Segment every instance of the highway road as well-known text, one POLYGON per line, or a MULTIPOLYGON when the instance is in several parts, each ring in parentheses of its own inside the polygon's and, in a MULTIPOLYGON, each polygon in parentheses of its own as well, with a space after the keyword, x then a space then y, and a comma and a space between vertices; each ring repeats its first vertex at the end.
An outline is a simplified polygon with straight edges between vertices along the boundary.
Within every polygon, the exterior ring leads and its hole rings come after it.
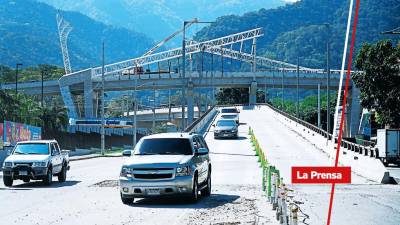
MULTIPOLYGON (((303 203, 300 206, 305 213, 311 218, 306 221, 311 224, 325 224, 327 216, 331 185, 295 185, 291 184, 291 166, 332 166, 333 162, 325 153, 320 150, 276 119, 272 110, 265 106, 257 107, 253 110, 242 110, 240 116, 242 121, 251 126, 261 145, 265 152, 267 159, 280 170, 285 182, 289 184, 289 187, 295 191, 290 195, 294 195, 296 200, 303 203)), ((400 185, 384 185, 375 183, 353 173, 352 176, 352 184, 348 185, 336 185, 336 189, 332 215, 332 224, 339 225, 374 225, 379 224, 392 225, 396 225, 400 224, 400 185)))
POLYGON ((117 180, 124 158, 100 158, 71 162, 71 169, 65 183, 56 182, 50 187, 43 186, 41 182, 24 183, 20 181, 16 182, 14 187, 7 188, 0 184, 0 218, 1 224, 16 224, 20 225, 31 224, 49 225, 60 224, 156 224, 164 225, 179 224, 278 224, 275 219, 275 215, 261 190, 261 172, 256 157, 251 149, 247 134, 248 126, 241 126, 240 131, 240 140, 214 140, 212 135, 207 135, 206 139, 212 153, 211 158, 213 165, 213 188, 211 198, 201 198, 197 204, 191 204, 179 199, 139 199, 131 206, 121 204, 117 184, 117 180))
MULTIPOLYGON (((325 225, 331 185, 290 185, 290 167, 296 165, 333 165, 325 154, 294 132, 289 130, 275 118, 273 112, 265 107, 251 109, 242 109, 240 115, 241 125, 239 131, 241 137, 237 140, 214 140, 211 132, 205 137, 210 148, 213 165, 213 193, 211 197, 202 199, 195 205, 179 199, 139 199, 131 206, 123 205, 120 200, 117 185, 118 174, 124 158, 99 158, 72 162, 67 182, 62 184, 56 182, 50 187, 43 186, 40 182, 24 183, 18 181, 13 188, 6 188, 0 183, 0 220, 2 224, 151 224, 276 224, 275 215, 261 190, 261 172, 247 134, 250 125, 253 129, 270 162, 279 168, 285 181, 294 192, 289 193, 300 203, 301 210, 311 218, 304 221, 308 224, 325 225)), ((400 224, 400 185, 382 185, 353 174, 353 183, 348 185, 337 185, 332 216, 332 225, 370 225, 381 224, 396 225, 400 224)))

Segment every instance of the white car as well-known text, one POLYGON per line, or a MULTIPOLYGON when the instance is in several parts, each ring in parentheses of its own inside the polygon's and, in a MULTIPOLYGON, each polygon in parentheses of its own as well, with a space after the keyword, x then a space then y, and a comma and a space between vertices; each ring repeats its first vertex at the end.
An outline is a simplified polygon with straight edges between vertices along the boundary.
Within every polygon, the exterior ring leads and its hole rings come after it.
POLYGON ((18 142, 14 148, 10 156, 6 158, 3 164, 3 177, 4 185, 8 187, 12 186, 14 180, 20 179, 27 183, 31 180, 43 180, 44 184, 50 185, 52 182, 52 177, 57 175, 60 182, 64 182, 66 179, 67 170, 70 170, 68 153, 61 151, 56 140, 37 140, 35 141, 28 141, 18 142))
POLYGON ((231 107, 227 108, 224 108, 220 109, 220 114, 219 118, 222 119, 235 120, 238 125, 239 123, 239 115, 240 111, 237 108, 231 107))

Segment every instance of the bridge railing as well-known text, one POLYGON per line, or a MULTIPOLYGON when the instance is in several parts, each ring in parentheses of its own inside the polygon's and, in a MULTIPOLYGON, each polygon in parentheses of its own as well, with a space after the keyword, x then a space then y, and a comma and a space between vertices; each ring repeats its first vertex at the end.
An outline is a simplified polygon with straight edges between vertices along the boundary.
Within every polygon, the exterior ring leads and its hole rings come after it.
POLYGON ((200 134, 204 136, 205 133, 215 117, 218 112, 215 106, 213 106, 210 108, 202 115, 192 123, 188 126, 186 127, 184 131, 187 132, 192 132, 200 134))
MULTIPOLYGON (((341 147, 345 148, 346 149, 360 154, 361 155, 367 156, 375 158, 379 158, 379 153, 378 148, 372 146, 368 146, 355 143, 348 141, 343 139, 341 142, 341 147)), ((312 124, 298 118, 281 110, 276 108, 269 104, 263 103, 259 105, 266 105, 276 112, 279 113, 284 116, 293 121, 298 123, 312 131, 321 135, 329 140, 332 140, 332 134, 331 134, 324 130, 312 124)), ((338 141, 337 137, 335 137, 335 143, 339 142, 338 141)))

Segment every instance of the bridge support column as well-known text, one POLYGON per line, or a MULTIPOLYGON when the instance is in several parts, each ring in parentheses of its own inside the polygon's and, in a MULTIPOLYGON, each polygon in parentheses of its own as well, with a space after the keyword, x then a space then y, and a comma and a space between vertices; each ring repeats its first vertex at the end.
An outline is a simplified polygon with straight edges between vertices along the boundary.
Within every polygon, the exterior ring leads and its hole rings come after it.
POLYGON ((86 118, 93 117, 94 111, 93 103, 94 99, 93 85, 91 80, 92 76, 92 69, 85 70, 70 74, 68 76, 64 76, 59 79, 60 90, 63 98, 64 103, 68 110, 68 116, 71 118, 78 118, 78 116, 83 116, 77 114, 77 108, 74 103, 72 95, 70 88, 73 85, 78 85, 83 83, 84 89, 84 113, 86 118))
POLYGON ((93 115, 94 110, 93 105, 94 94, 92 82, 91 77, 90 75, 89 78, 84 80, 84 107, 85 117, 87 118, 91 118, 95 117, 93 115))
POLYGON ((78 118, 78 115, 76 109, 69 86, 64 86, 60 85, 61 96, 62 96, 64 103, 67 109, 67 113, 69 118, 78 118))
POLYGON ((361 113, 360 96, 360 90, 356 87, 354 83, 353 82, 352 87, 352 88, 349 94, 350 94, 351 102, 350 112, 346 114, 350 116, 351 117, 346 119, 349 120, 349 132, 348 136, 351 137, 355 137, 356 133, 357 134, 360 122, 361 113))
POLYGON ((256 104, 256 100, 257 86, 257 82, 255 81, 253 81, 250 86, 249 93, 249 105, 254 105, 256 104))
POLYGON ((188 118, 187 122, 187 126, 188 126, 193 122, 194 116, 194 86, 192 81, 189 81, 187 89, 187 94, 186 92, 187 100, 187 118, 188 118))

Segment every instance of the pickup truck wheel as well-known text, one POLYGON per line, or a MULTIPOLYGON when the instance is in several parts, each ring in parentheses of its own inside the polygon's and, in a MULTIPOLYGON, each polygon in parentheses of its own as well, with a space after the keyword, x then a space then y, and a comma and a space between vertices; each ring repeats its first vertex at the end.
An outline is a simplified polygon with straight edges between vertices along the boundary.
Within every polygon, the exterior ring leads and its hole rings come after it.
POLYGON ((201 195, 204 196, 210 196, 211 194, 211 173, 209 173, 207 179, 207 186, 202 190, 201 191, 201 195))
POLYGON ((120 193, 121 199, 121 200, 123 203, 124 204, 132 204, 134 202, 134 198, 129 197, 125 197, 121 194, 123 193, 120 193))
POLYGON ((64 164, 61 171, 58 175, 58 181, 61 182, 65 182, 66 180, 67 173, 67 169, 65 165, 64 164))
POLYGON ((47 172, 46 178, 44 179, 43 180, 44 184, 47 185, 51 185, 52 181, 53 173, 52 175, 52 170, 50 167, 47 172))
POLYGON ((30 182, 30 178, 23 178, 23 182, 27 183, 30 182))
POLYGON ((3 181, 5 186, 7 187, 11 187, 13 183, 13 180, 11 176, 3 176, 3 181))
POLYGON ((198 199, 198 180, 197 176, 195 176, 193 184, 191 197, 190 199, 192 203, 196 203, 198 199))

